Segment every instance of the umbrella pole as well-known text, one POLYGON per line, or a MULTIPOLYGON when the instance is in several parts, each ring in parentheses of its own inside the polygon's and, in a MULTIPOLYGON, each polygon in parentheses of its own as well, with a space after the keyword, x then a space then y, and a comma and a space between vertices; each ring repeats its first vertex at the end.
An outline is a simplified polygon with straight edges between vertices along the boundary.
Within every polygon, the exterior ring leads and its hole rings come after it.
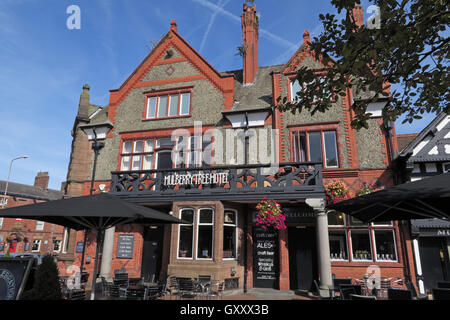
POLYGON ((98 258, 100 247, 102 246, 103 230, 96 230, 97 232, 96 251, 95 256, 95 260, 93 272, 93 276, 91 290, 91 296, 90 300, 94 300, 95 298, 96 281, 98 273, 98 258))

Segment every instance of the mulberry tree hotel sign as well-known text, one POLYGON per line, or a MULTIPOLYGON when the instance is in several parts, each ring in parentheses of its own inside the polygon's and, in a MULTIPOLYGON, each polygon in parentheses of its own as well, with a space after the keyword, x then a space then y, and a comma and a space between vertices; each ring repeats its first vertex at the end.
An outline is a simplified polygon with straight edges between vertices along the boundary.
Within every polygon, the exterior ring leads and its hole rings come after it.
POLYGON ((227 172, 223 173, 200 173, 190 174, 192 173, 181 174, 175 173, 164 176, 164 186, 183 186, 192 185, 215 184, 219 184, 219 185, 228 183, 228 173, 227 172))

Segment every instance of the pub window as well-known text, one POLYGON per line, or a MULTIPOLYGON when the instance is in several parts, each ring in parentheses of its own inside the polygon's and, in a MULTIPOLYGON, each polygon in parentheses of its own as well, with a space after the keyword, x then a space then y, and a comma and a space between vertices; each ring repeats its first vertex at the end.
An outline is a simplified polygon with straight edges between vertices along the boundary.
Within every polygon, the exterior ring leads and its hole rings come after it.
POLYGON ((237 212, 233 210, 225 210, 224 215, 224 220, 223 224, 224 228, 223 235, 223 259, 236 259, 237 255, 236 252, 237 244, 236 240, 237 232, 237 212))
POLYGON ((36 231, 43 231, 44 229, 44 222, 40 221, 36 221, 36 231))
POLYGON ((353 260, 372 260, 372 254, 370 237, 369 230, 351 230, 350 235, 351 239, 352 251, 352 256, 353 260))
POLYGON ((211 142, 211 136, 203 135, 205 136, 196 135, 191 136, 179 136, 176 149, 177 167, 180 168, 188 167, 189 168, 194 168, 202 166, 207 166, 211 164, 211 152, 204 152, 204 148, 208 147, 211 142))
POLYGON ((394 234, 393 230, 374 230, 374 237, 375 243, 376 257, 377 261, 396 261, 397 257, 395 245, 394 234))
POLYGON ((330 254, 330 258, 333 260, 348 260, 348 254, 346 234, 345 230, 330 230, 329 232, 330 254))
POLYGON ((53 240, 53 251, 56 252, 60 252, 61 248, 61 240, 53 240))
POLYGON ((334 211, 330 211, 328 214, 328 224, 331 226, 344 226, 345 224, 345 217, 343 213, 334 211))
POLYGON ((180 92, 182 91, 169 94, 162 94, 148 97, 146 112, 146 119, 156 119, 176 117, 190 115, 191 92, 180 92))
POLYGON ((183 259, 193 259, 193 241, 194 219, 194 209, 182 209, 180 212, 180 219, 190 223, 188 224, 179 224, 179 230, 178 235, 179 233, 178 250, 178 257, 176 258, 183 259))
POLYGON ((213 231, 214 211, 211 209, 200 209, 198 213, 197 234, 197 259, 212 259, 213 239, 213 231))
POLYGON ((34 240, 33 241, 32 250, 30 251, 34 252, 38 252, 40 251, 41 241, 40 239, 36 239, 34 240))
POLYGON ((335 168, 339 166, 337 148, 336 135, 336 131, 295 131, 293 134, 293 144, 294 162, 304 162, 308 161, 317 162, 322 162, 325 157, 324 165, 328 168, 335 168))
POLYGON ((161 138, 157 139, 151 138, 152 139, 132 140, 127 140, 123 142, 121 157, 121 171, 133 171, 157 169, 167 169, 173 167, 172 162, 171 152, 175 144, 170 138, 161 138))

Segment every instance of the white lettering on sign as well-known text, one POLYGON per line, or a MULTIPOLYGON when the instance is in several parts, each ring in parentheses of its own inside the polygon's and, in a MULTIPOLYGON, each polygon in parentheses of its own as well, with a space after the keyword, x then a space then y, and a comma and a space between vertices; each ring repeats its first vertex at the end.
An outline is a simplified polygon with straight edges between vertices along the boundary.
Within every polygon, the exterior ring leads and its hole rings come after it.
POLYGON ((176 174, 171 174, 164 177, 164 185, 169 186, 193 185, 212 184, 224 184, 228 183, 228 173, 203 173, 193 174, 189 173, 185 174, 180 174, 174 173, 176 174))

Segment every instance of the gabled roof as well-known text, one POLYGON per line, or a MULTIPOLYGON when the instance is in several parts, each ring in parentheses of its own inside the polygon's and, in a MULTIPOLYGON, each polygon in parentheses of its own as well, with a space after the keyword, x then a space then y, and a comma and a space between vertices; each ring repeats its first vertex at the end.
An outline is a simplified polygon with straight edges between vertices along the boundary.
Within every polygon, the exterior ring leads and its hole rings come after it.
POLYGON ((437 162, 450 161, 450 116, 444 112, 441 112, 426 128, 419 133, 417 137, 410 142, 402 151, 399 156, 404 157, 409 157, 408 162, 437 162))
MULTIPOLYGON (((9 182, 8 185, 7 195, 12 196, 34 199, 39 200, 55 200, 63 198, 63 192, 57 190, 47 189, 45 190, 39 187, 11 182, 9 182)), ((0 179, 0 194, 3 195, 6 187, 6 181, 0 179)))

